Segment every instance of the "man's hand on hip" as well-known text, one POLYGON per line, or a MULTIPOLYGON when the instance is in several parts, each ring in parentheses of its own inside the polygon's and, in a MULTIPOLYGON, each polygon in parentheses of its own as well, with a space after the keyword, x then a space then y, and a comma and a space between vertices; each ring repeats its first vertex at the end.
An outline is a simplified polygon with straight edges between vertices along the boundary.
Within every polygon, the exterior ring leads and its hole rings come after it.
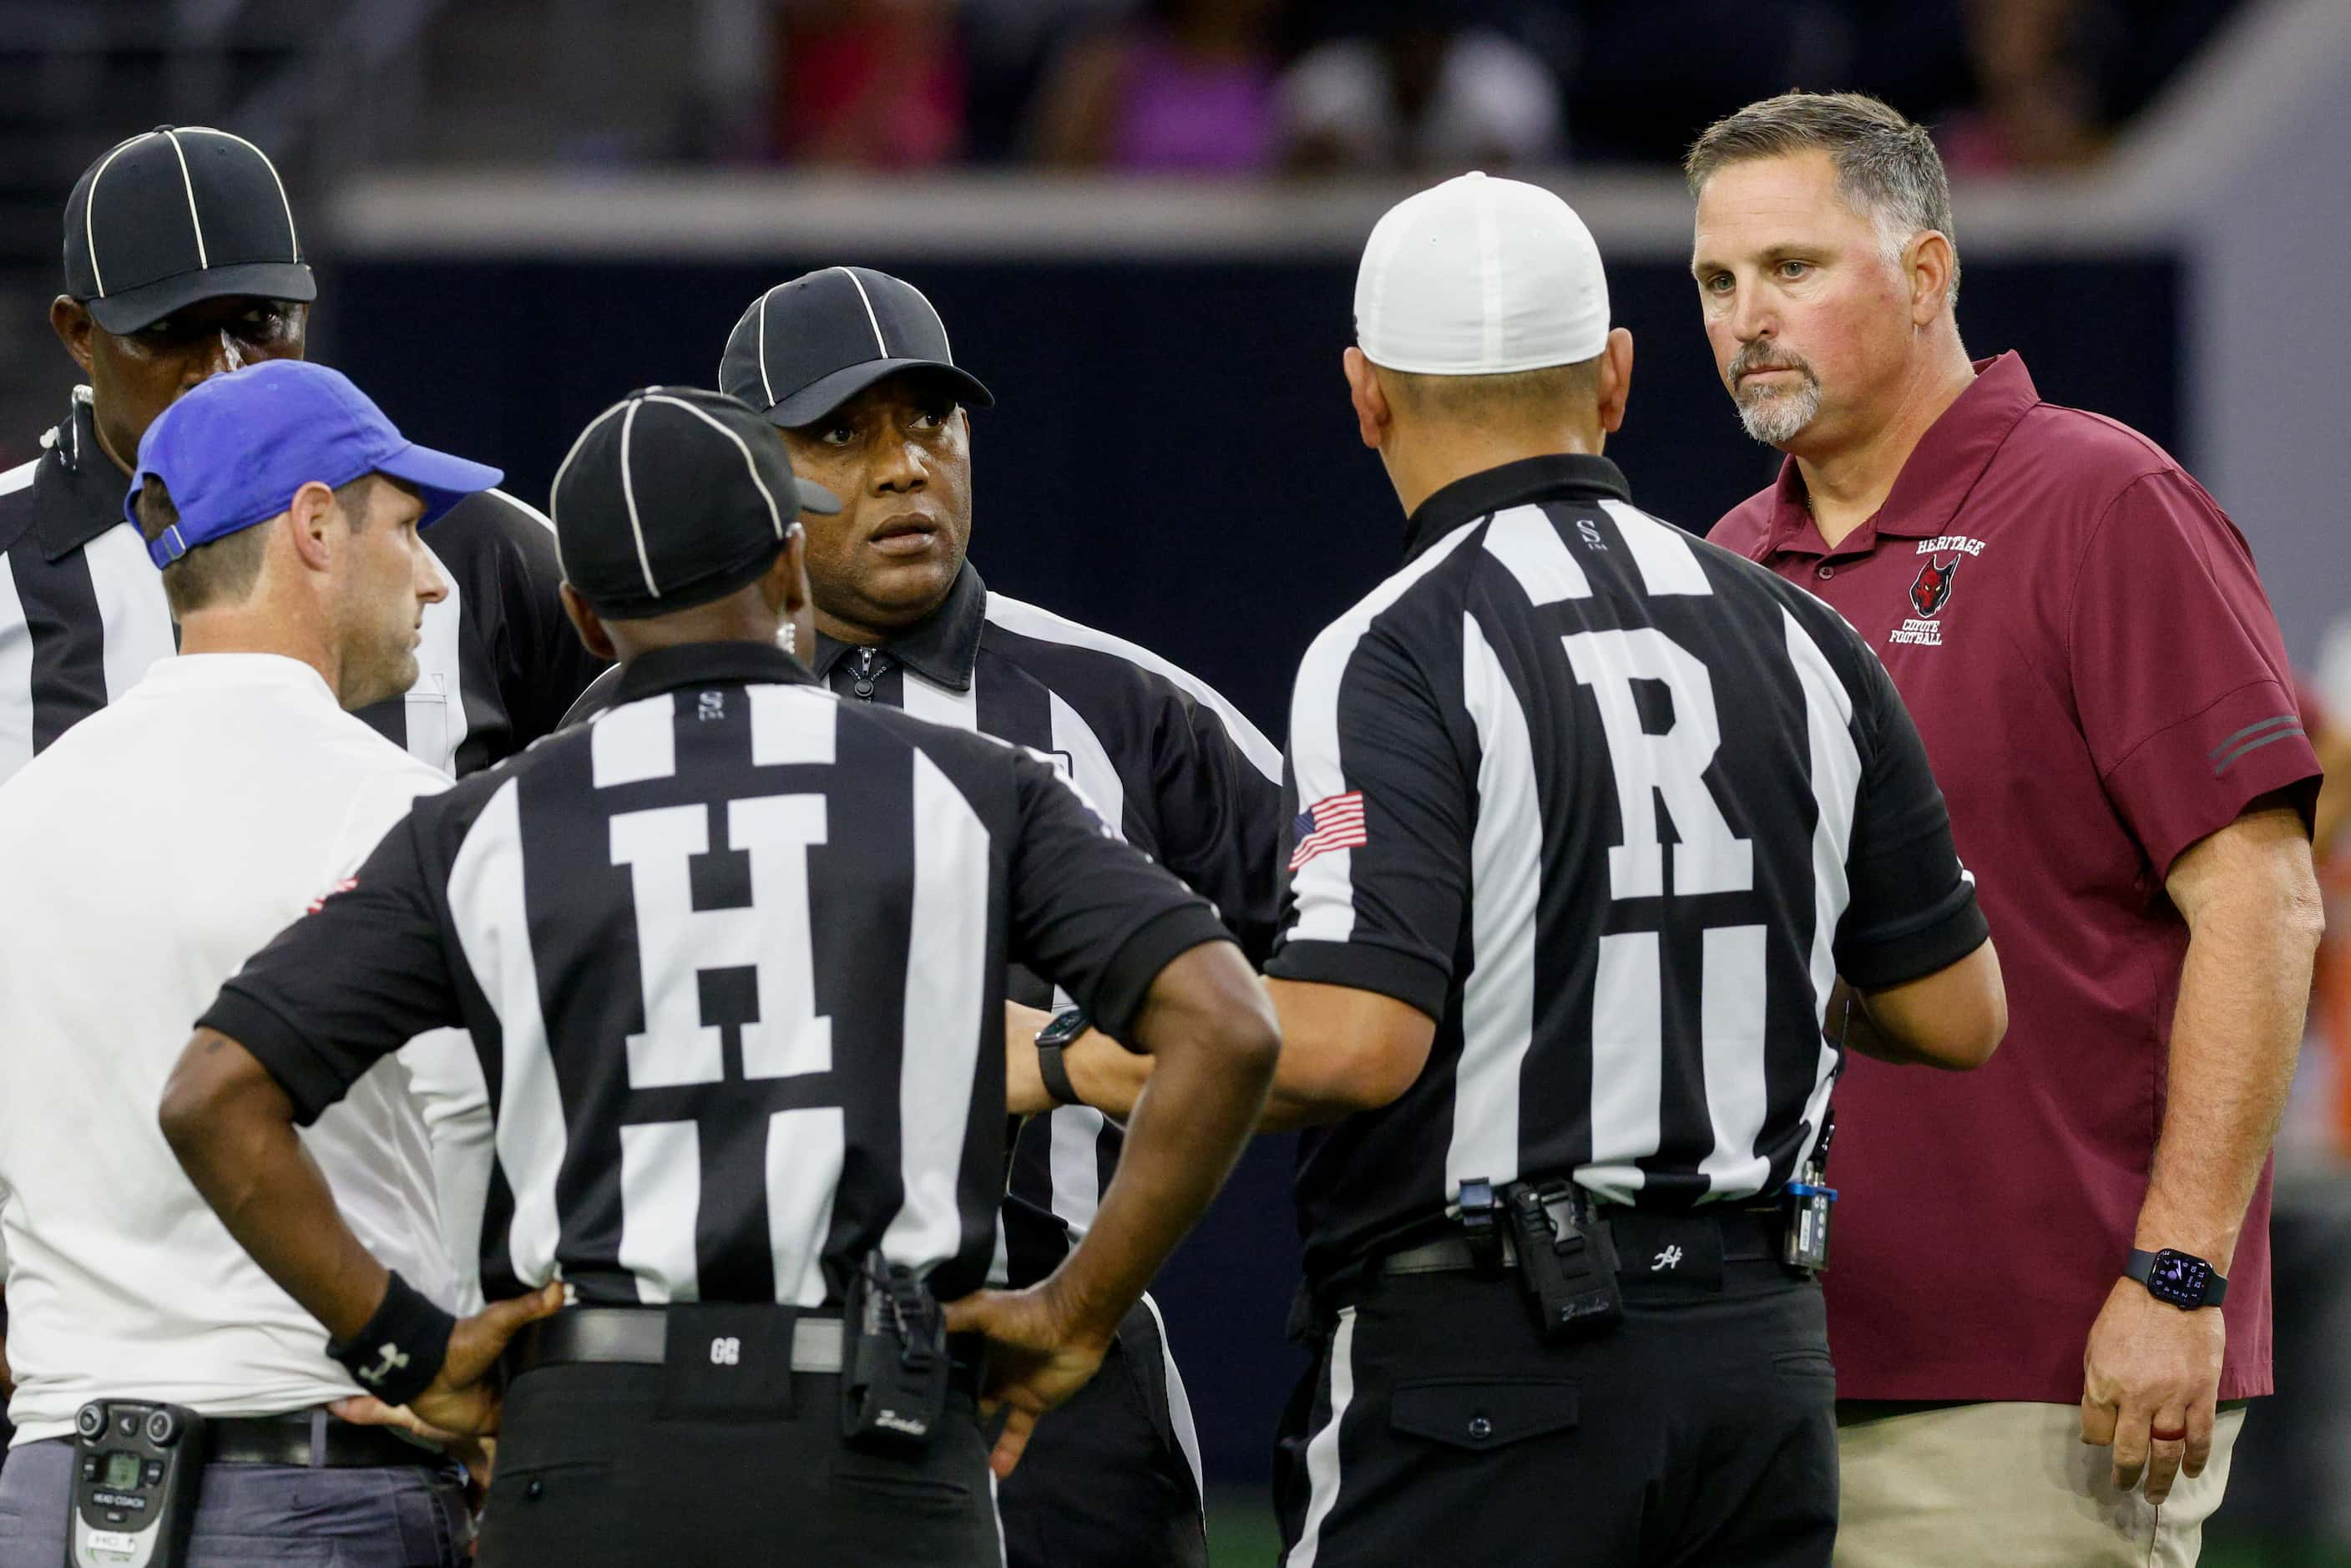
POLYGON ((2117 1281, 2089 1336, 2085 1360, 2082 1429, 2085 1443, 2113 1447, 2115 1485, 2126 1491, 2136 1489, 2144 1474, 2147 1501, 2159 1504, 2167 1498, 2177 1475, 2200 1476, 2210 1455, 2226 1335, 2224 1318, 2217 1306, 2185 1312, 2156 1299, 2137 1281, 2117 1281))
POLYGON ((946 1304, 946 1322, 949 1333, 979 1333, 987 1340, 987 1381, 981 1402, 982 1416, 992 1419, 999 1408, 1008 1407, 1003 1429, 991 1454, 991 1466, 998 1479, 1009 1476, 1018 1464, 1038 1419, 1081 1388, 1100 1366, 1109 1342, 1087 1335, 1073 1327, 1050 1281, 1020 1291, 981 1291, 946 1304))
POLYGON ((491 1374, 513 1336, 531 1322, 552 1315, 563 1307, 565 1293, 560 1282, 552 1282, 531 1295, 489 1303, 483 1312, 457 1321, 442 1368, 433 1383, 406 1406, 392 1406, 365 1395, 339 1401, 329 1407, 340 1418, 357 1424, 395 1427, 462 1455, 470 1438, 496 1434, 500 1403, 491 1374))

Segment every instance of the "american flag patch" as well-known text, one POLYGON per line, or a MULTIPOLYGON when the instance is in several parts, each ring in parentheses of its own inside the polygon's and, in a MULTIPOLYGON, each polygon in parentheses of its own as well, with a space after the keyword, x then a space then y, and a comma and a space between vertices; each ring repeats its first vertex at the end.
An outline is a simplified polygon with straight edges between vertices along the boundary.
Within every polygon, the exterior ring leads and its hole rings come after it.
POLYGON ((1293 831, 1297 842, 1288 867, 1292 873, 1322 852, 1365 845, 1367 841, 1363 798, 1360 791, 1350 791, 1315 803, 1294 819, 1293 831))

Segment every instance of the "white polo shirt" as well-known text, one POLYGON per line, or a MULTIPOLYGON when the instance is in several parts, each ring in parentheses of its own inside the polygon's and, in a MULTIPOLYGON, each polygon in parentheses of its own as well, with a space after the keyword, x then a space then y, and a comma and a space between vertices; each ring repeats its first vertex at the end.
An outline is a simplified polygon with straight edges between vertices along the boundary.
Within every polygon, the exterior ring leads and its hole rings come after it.
MULTIPOLYGON (((326 1331, 253 1263, 187 1180, 157 1125, 161 1092, 200 1015, 246 959, 357 867, 414 799, 450 781, 341 710, 316 670, 276 654, 220 653, 170 658, 0 786, 0 1239, 18 1443, 69 1434, 78 1407, 93 1397, 152 1397, 216 1416, 293 1412, 360 1391, 325 1354, 326 1331)), ((402 1068, 387 1060, 302 1134, 355 1232, 378 1258, 444 1306, 455 1301, 423 1126, 402 1068)))

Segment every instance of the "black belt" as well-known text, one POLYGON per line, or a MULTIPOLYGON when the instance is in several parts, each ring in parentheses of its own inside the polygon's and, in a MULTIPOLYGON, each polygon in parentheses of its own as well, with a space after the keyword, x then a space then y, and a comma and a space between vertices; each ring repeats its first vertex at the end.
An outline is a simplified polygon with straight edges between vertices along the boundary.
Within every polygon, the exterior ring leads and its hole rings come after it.
MULTIPOLYGON (((1725 1262, 1782 1260, 1786 1217, 1778 1206, 1744 1207, 1724 1211, 1667 1212, 1612 1205, 1594 1206, 1593 1217, 1610 1223, 1622 1260, 1636 1257, 1669 1242, 1700 1226, 1719 1229, 1725 1262)), ((1367 1272, 1377 1277, 1476 1270, 1480 1265, 1468 1241, 1447 1238, 1385 1255, 1373 1261, 1367 1272)), ((1506 1230, 1501 1237, 1500 1265, 1514 1268, 1518 1260, 1513 1239, 1506 1230)))
MULTIPOLYGON (((569 1307, 524 1327, 506 1354, 506 1368, 510 1378, 543 1366, 564 1364, 663 1365, 667 1362, 669 1317, 661 1307, 569 1307)), ((791 1365, 796 1374, 838 1375, 843 1370, 843 1325, 838 1314, 801 1311, 793 1326, 791 1365)), ((956 1335, 949 1342, 955 1363, 952 1385, 975 1395, 978 1385, 978 1335, 956 1335)))
MULTIPOLYGON (((506 1354, 512 1376, 549 1364, 596 1364, 662 1365, 667 1361, 668 1315, 659 1307, 571 1307, 525 1326, 506 1354)), ((791 1363, 795 1373, 838 1374, 842 1370, 842 1324, 839 1317, 802 1313, 794 1325, 791 1363)))
POLYGON ((207 1417, 204 1430, 205 1458, 208 1463, 264 1465, 299 1468, 380 1468, 442 1465, 448 1462, 440 1451, 410 1440, 385 1427, 352 1424, 330 1417, 317 1419, 308 1413, 269 1417, 207 1417))

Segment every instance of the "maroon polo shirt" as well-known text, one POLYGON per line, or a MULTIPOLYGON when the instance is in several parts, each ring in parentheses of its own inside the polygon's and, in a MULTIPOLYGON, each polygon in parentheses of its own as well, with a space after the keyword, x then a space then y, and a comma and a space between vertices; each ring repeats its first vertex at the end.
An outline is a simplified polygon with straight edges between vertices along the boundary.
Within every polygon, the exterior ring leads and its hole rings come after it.
MULTIPOLYGON (((2163 1113, 2169 1028, 2189 933, 2163 888, 2174 859, 2267 791, 2291 790, 2307 811, 2320 771, 2304 731, 2279 632, 2243 538, 2209 496, 2158 446, 2114 420, 2041 402, 2019 356, 1980 362, 1978 379, 1925 434, 1877 515, 1830 550, 1809 516, 1795 463, 1710 534, 1834 604, 1879 653, 1911 710, 1949 802, 1958 847, 1977 881, 2005 974, 2011 1021, 2004 1045, 1984 1069, 1956 1076, 1847 1056, 1831 1179, 1841 1191, 1826 1297, 1843 1397, 2077 1402, 2086 1334, 2126 1260, 2163 1113)), ((2231 1267, 2222 1398, 2271 1390, 2269 1175, 2264 1171, 2231 1267)))

